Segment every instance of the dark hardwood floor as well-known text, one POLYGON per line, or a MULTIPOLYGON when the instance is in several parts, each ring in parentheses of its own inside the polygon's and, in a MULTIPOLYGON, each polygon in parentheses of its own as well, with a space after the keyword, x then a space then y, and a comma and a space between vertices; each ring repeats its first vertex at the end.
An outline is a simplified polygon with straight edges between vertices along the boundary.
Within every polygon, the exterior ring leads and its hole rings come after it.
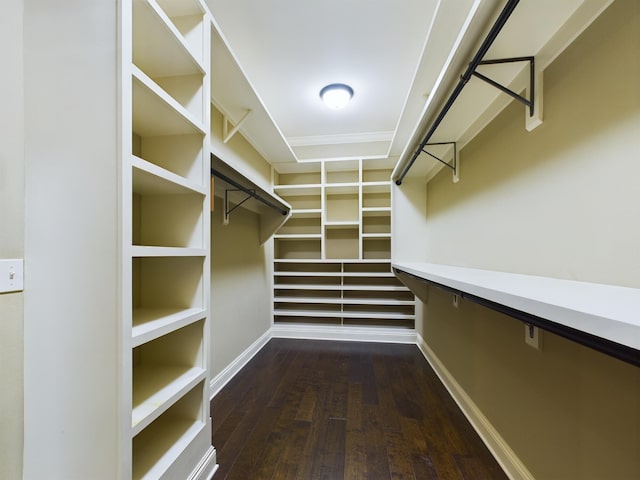
POLYGON ((219 468, 213 479, 328 479, 399 479, 482 480, 507 478, 425 360, 415 345, 272 339, 212 401, 213 444, 217 449, 219 468))

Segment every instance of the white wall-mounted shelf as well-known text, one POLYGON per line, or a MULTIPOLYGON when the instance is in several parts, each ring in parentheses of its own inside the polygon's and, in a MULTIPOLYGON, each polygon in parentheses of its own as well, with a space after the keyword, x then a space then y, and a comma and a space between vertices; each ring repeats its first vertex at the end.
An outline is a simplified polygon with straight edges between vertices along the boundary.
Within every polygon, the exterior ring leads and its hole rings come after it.
MULTIPOLYGON (((581 32, 588 27, 613 0, 596 0, 577 2, 520 2, 484 56, 484 60, 506 59, 531 56, 535 57, 535 91, 536 115, 541 114, 543 89, 542 80, 544 71, 555 58, 562 53, 581 32)), ((436 118, 479 48, 486 30, 496 19, 496 12, 481 8, 478 15, 470 22, 464 35, 460 36, 454 47, 454 51, 444 66, 438 81, 432 90, 422 113, 422 117, 405 149, 399 159, 393 174, 394 181, 401 175, 436 118)), ((472 76, 430 138, 429 143, 456 142, 458 153, 502 111, 514 99, 498 89, 472 76)), ((528 63, 519 63, 479 66, 478 71, 515 92, 521 92, 529 88, 528 63)), ((406 178, 420 179, 428 182, 443 168, 443 164, 424 153, 420 153, 406 178)), ((529 108, 523 106, 523 127, 530 130, 542 122, 542 117, 529 121, 529 108)), ((451 163, 453 147, 437 147, 435 153, 444 161, 451 163)))
MULTIPOLYGON (((291 215, 291 206, 275 193, 266 190, 259 186, 258 182, 251 179, 232 167, 221 159, 211 154, 211 173, 215 182, 215 195, 223 199, 223 218, 231 220, 230 216, 235 206, 240 206, 260 215, 259 241, 262 245, 278 231, 291 215), (227 195, 230 191, 234 196, 227 195)), ((283 239, 288 235, 283 235, 283 239)))
POLYGON ((399 262, 392 265, 394 269, 459 292, 463 297, 484 300, 495 306, 503 306, 509 309, 506 313, 561 335, 640 366, 640 289, 536 276, 416 262, 399 262))

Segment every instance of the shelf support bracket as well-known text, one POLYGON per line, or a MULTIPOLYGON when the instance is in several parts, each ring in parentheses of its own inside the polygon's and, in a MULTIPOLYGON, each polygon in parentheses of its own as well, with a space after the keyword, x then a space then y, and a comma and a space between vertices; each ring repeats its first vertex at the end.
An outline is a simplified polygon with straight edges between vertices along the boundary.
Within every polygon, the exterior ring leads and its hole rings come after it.
MULTIPOLYGON (((225 189, 224 202, 224 207, 223 224, 228 226, 229 222, 229 217, 232 212, 254 196, 246 192, 247 196, 241 201, 229 209, 230 202, 229 204, 228 192, 240 192, 245 190, 233 189, 225 189)), ((251 189, 248 191, 255 195, 255 190, 251 189)))
POLYGON ((229 121, 226 115, 223 116, 223 143, 225 144, 236 134, 250 114, 251 114, 252 110, 248 109, 241 119, 237 123, 229 132, 229 121))
POLYGON ((479 61, 478 66, 485 65, 492 65, 510 63, 525 62, 529 62, 529 74, 528 85, 526 92, 529 98, 522 96, 509 88, 486 76, 480 73, 475 69, 472 74, 483 81, 505 93, 528 107, 529 113, 526 122, 526 128, 529 132, 542 123, 542 101, 541 97, 542 85, 542 72, 536 69, 535 61, 535 57, 531 56, 479 61))
POLYGON ((460 180, 459 173, 459 161, 457 153, 457 142, 435 142, 425 144, 421 149, 421 151, 444 165, 452 170, 453 174, 453 182, 456 183, 460 180), (453 145, 453 159, 452 164, 446 161, 433 154, 425 149, 425 147, 430 146, 435 146, 437 145, 453 145))

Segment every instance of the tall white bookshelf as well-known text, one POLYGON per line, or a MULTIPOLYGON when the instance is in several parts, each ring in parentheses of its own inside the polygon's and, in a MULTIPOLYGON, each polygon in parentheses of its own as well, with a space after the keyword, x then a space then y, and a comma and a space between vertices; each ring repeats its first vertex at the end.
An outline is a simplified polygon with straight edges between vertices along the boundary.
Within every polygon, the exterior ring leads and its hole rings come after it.
POLYGON ((415 319, 415 299, 412 293, 396 279, 391 270, 391 168, 372 161, 347 160, 343 161, 321 161, 282 172, 274 171, 274 191, 292 206, 292 215, 274 237, 274 324, 294 323, 326 325, 413 328, 415 319))
POLYGON ((123 402, 124 406, 122 450, 124 478, 140 479, 209 478, 215 468, 215 451, 211 445, 208 386, 209 286, 209 224, 210 186, 208 137, 209 103, 210 20, 203 5, 197 0, 131 0, 123 4, 122 75, 122 286, 123 402))

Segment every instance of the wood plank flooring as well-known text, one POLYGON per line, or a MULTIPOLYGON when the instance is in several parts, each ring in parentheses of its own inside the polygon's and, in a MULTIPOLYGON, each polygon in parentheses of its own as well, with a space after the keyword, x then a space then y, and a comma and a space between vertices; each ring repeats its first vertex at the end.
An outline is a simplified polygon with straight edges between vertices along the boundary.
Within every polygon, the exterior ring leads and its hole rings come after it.
POLYGON ((332 480, 372 479, 487 480, 507 478, 425 360, 415 345, 320 341, 308 340, 272 339, 228 384, 211 402, 213 429, 212 442, 217 451, 219 468, 213 480, 236 479, 323 479, 332 480))

